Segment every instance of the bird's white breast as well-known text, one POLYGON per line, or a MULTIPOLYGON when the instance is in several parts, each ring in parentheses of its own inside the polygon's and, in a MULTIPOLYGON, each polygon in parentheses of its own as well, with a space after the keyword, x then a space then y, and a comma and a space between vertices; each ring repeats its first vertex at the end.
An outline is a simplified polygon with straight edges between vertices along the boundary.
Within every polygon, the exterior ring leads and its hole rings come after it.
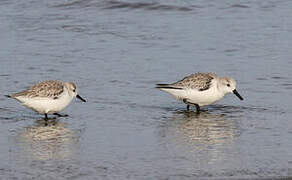
POLYGON ((224 97, 224 94, 219 91, 214 87, 204 91, 190 90, 186 90, 186 92, 188 99, 189 102, 198 104, 199 106, 203 106, 207 105, 212 104, 218 101, 224 97))
POLYGON ((218 90, 215 83, 208 89, 203 91, 199 91, 195 89, 182 89, 184 90, 176 89, 160 89, 162 90, 169 93, 177 99, 180 100, 186 99, 188 102, 198 104, 199 106, 203 106, 208 105, 214 103, 218 101, 224 97, 224 93, 218 90))
POLYGON ((23 103, 23 105, 34 110, 35 111, 41 114, 45 114, 45 113, 49 114, 53 113, 57 113, 63 110, 72 100, 73 99, 69 94, 67 90, 63 90, 65 91, 56 99, 54 99, 47 97, 34 97, 32 98, 21 96, 16 99, 23 103))

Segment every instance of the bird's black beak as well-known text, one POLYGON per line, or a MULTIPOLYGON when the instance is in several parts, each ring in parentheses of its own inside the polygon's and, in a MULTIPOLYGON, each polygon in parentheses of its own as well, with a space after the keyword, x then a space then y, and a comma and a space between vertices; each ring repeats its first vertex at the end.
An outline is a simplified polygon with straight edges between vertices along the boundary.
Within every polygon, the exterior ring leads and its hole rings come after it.
POLYGON ((233 92, 240 100, 244 100, 243 99, 239 93, 238 93, 236 89, 234 89, 233 92))
POLYGON ((81 101, 86 102, 86 100, 81 97, 82 96, 76 95, 76 98, 80 99, 81 101))

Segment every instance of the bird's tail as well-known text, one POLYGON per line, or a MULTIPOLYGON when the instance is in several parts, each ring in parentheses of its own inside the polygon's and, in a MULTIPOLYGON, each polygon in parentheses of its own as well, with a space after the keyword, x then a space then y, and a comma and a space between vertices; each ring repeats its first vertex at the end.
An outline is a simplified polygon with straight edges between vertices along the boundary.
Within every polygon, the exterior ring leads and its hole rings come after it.
POLYGON ((169 84, 156 84, 156 88, 169 87, 171 85, 169 84))
POLYGON ((183 88, 175 87, 171 84, 156 84, 156 88, 161 89, 177 89, 181 90, 183 88))

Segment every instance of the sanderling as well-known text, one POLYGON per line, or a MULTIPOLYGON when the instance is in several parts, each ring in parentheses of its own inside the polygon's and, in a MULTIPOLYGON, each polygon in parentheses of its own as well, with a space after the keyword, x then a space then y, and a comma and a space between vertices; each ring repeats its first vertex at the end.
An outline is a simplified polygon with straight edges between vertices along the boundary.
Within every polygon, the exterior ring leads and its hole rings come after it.
POLYGON ((39 113, 40 114, 44 114, 46 121, 48 118, 47 114, 54 114, 58 116, 63 116, 57 113, 61 111, 72 101, 73 97, 76 97, 84 102, 87 102, 77 94, 77 89, 76 85, 72 82, 65 82, 54 80, 48 80, 36 84, 26 90, 16 93, 7 96, 15 99, 22 103, 25 106, 39 113))
POLYGON ((183 101, 187 106, 187 110, 189 110, 189 105, 194 105, 198 113, 200 110, 200 106, 210 105, 218 101, 223 98, 226 94, 230 93, 234 93, 240 100, 244 100, 237 91, 236 88, 236 81, 229 77, 220 77, 213 73, 196 73, 182 79, 182 80, 169 84, 157 84, 156 88, 157 88, 170 94, 179 100, 183 101))

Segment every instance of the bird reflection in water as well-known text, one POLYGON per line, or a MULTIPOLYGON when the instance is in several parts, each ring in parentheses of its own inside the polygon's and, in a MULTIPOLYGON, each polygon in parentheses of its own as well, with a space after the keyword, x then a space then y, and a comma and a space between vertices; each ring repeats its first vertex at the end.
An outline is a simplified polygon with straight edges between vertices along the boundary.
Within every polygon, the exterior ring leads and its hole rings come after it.
POLYGON ((223 114, 214 114, 207 112, 203 112, 199 114, 195 112, 190 112, 184 111, 182 112, 176 112, 172 119, 172 123, 178 124, 175 127, 182 133, 187 140, 192 142, 204 144, 221 144, 227 141, 232 141, 237 135, 236 121, 227 115, 223 114))
POLYGON ((180 154, 178 158, 195 159, 195 163, 198 163, 198 166, 203 167, 209 167, 208 164, 220 164, 233 157, 236 151, 235 142, 236 138, 239 134, 238 121, 238 116, 227 115, 220 113, 215 114, 215 112, 202 112, 199 114, 195 112, 183 111, 178 112, 174 112, 172 117, 168 119, 160 135, 163 137, 164 142, 169 152, 176 154, 180 154))
POLYGON ((34 125, 24 128, 19 130, 16 136, 16 146, 18 150, 18 155, 25 153, 28 159, 35 160, 45 160, 58 159, 58 160, 70 158, 74 154, 78 148, 79 144, 78 143, 78 131, 69 129, 67 128, 65 123, 60 122, 56 119, 51 119, 47 122, 43 120, 37 120, 34 125))

